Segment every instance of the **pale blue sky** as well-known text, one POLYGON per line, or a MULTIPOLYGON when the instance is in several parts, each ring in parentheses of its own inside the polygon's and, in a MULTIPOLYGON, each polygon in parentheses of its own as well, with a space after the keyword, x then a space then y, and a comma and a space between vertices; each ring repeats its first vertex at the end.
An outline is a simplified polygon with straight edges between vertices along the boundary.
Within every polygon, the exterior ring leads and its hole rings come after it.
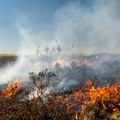
POLYGON ((20 21, 24 26, 33 28, 33 32, 38 32, 38 31, 43 29, 44 30, 51 31, 53 26, 53 16, 56 10, 60 9, 61 7, 70 2, 79 2, 86 5, 88 5, 92 2, 88 2, 91 0, 86 0, 84 3, 84 0, 0 0, 0 53, 16 53, 17 49, 17 48, 20 44, 20 37, 18 33, 18 31, 16 27, 17 22, 20 21), (29 22, 28 20, 29 18, 29 22))

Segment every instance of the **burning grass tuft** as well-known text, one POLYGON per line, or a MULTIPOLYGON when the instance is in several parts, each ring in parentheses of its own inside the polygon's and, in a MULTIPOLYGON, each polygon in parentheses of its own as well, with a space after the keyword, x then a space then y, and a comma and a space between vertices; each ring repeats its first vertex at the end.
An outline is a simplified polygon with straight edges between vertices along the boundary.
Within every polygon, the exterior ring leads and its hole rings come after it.
MULTIPOLYGON (((58 94, 53 94, 51 93, 43 97, 45 98, 43 100, 42 97, 38 95, 38 98, 34 98, 34 96, 31 100, 27 99, 21 100, 18 98, 14 97, 14 99, 11 95, 11 98, 0 98, 0 120, 50 120, 120 120, 120 82, 118 82, 112 85, 107 85, 106 87, 98 86, 95 87, 93 82, 89 80, 87 82, 81 85, 79 89, 74 89, 71 93, 67 94, 67 93, 58 94)), ((15 83, 15 86, 12 82, 12 87, 17 87, 15 83)), ((9 91, 11 90, 10 88, 9 91)))
POLYGON ((27 100, 21 101, 20 100, 15 98, 16 99, 2 99, 0 102, 0 120, 37 120, 120 120, 120 110, 115 111, 111 111, 103 108, 101 104, 101 102, 96 103, 98 104, 93 103, 92 105, 92 103, 86 106, 86 107, 82 113, 79 112, 79 110, 71 109, 70 111, 66 111, 67 107, 66 105, 58 104, 58 101, 55 100, 58 99, 55 96, 51 97, 46 101, 42 105, 38 98, 35 98, 31 100, 27 100))

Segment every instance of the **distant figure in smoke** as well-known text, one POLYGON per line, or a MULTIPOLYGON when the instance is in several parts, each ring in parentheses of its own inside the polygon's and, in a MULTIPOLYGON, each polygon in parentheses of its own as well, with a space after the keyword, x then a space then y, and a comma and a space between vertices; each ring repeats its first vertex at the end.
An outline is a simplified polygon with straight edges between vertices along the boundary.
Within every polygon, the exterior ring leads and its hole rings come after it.
POLYGON ((60 46, 57 46, 56 50, 57 48, 57 52, 62 52, 62 50, 60 46))
POLYGON ((56 40, 56 52, 58 53, 62 52, 62 50, 60 46, 58 44, 58 40, 56 40))
POLYGON ((45 49, 46 54, 48 54, 49 50, 49 48, 47 46, 45 49))
POLYGON ((39 57, 41 53, 40 50, 40 46, 38 45, 37 50, 37 54, 39 57))

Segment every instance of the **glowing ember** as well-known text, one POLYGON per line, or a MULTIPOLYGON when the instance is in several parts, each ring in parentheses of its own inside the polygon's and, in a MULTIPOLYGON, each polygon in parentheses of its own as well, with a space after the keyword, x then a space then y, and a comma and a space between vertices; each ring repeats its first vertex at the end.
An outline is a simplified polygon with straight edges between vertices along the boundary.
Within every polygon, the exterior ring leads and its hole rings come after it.
POLYGON ((69 65, 69 62, 65 60, 61 59, 57 60, 53 62, 53 66, 56 64, 60 64, 61 66, 65 66, 69 65))

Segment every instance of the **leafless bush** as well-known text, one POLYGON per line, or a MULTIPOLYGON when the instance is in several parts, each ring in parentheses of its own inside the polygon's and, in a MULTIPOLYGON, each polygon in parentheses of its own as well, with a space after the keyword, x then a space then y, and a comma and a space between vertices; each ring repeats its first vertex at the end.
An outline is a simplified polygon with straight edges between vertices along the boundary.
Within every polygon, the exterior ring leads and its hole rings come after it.
POLYGON ((34 72, 29 73, 29 78, 31 79, 37 90, 37 94, 41 102, 42 102, 41 95, 43 95, 47 89, 47 88, 49 84, 50 79, 54 76, 56 76, 56 74, 52 72, 49 72, 48 69, 46 69, 43 71, 38 73, 34 73, 34 72))

